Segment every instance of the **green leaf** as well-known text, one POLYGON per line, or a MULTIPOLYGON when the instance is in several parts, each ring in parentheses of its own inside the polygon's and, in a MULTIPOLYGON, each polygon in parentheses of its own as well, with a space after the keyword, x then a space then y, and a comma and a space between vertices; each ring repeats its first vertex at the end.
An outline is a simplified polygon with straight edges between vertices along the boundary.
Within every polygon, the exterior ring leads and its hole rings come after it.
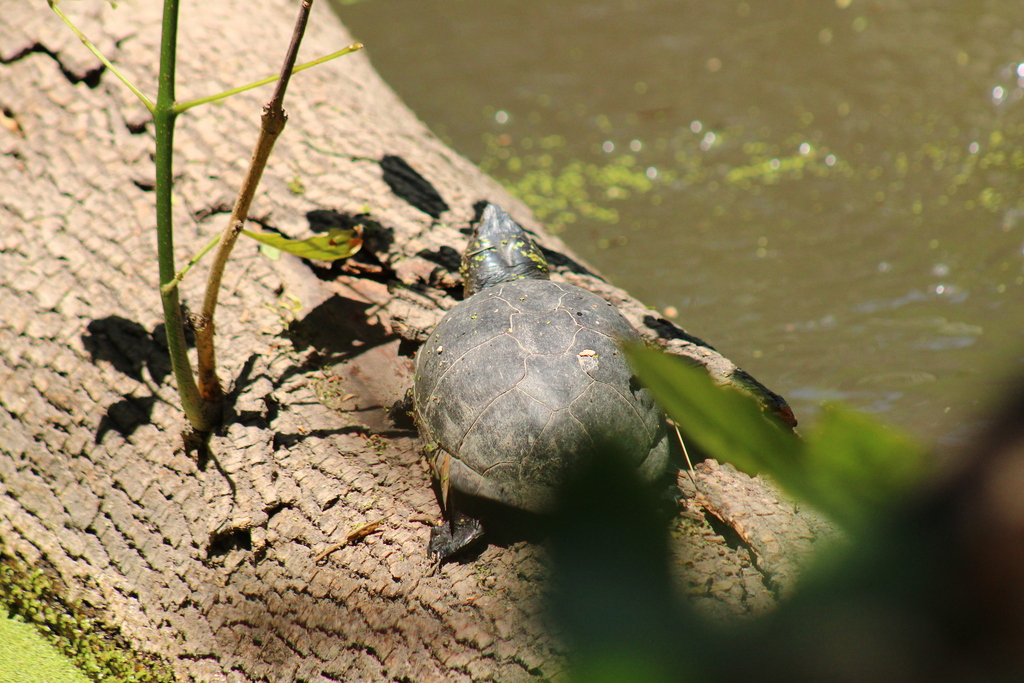
POLYGON ((666 683, 673 680, 680 680, 677 671, 675 676, 671 675, 663 662, 658 662, 648 653, 625 647, 621 647, 606 651, 588 653, 574 663, 569 680, 575 683, 666 683))
POLYGON ((903 499, 925 473, 925 451, 918 444, 867 416, 845 408, 829 405, 807 442, 766 414, 752 396, 730 387, 716 385, 704 369, 689 365, 682 358, 643 348, 625 348, 641 382, 649 387, 666 413, 710 456, 730 463, 750 474, 764 473, 772 477, 787 493, 811 505, 849 529, 861 528, 893 504, 903 499))
POLYGON ((822 415, 808 439, 808 473, 817 489, 831 501, 828 506, 854 526, 863 523, 906 497, 923 479, 928 472, 927 451, 918 443, 905 435, 883 425, 870 416, 836 404, 825 405, 822 415))
POLYGON ((358 252, 362 245, 362 231, 360 225, 353 229, 332 228, 326 233, 302 240, 293 240, 274 233, 265 233, 242 230, 241 232, 267 246, 307 259, 330 261, 349 257, 358 252))
POLYGON ((640 347, 627 347, 626 351, 642 383, 650 388, 666 413, 706 451, 719 458, 721 454, 729 454, 728 460, 743 471, 755 473, 783 458, 793 462, 802 455, 803 446, 794 434, 763 415, 759 405, 749 396, 729 387, 718 387, 703 368, 692 367, 678 357, 640 347))
POLYGON ((281 250, 266 244, 261 244, 259 249, 263 256, 272 261, 278 261, 281 257, 281 250))

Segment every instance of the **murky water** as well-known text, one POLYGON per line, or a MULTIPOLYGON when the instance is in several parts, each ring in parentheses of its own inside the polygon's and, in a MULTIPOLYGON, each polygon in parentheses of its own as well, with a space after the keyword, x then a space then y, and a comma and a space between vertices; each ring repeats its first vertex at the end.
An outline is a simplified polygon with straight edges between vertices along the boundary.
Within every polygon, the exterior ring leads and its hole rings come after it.
POLYGON ((968 440, 980 413, 1011 377, 1024 371, 1024 4, 998 1, 838 0, 703 3, 695 0, 373 0, 338 8, 344 22, 366 46, 378 71, 433 130, 532 204, 540 216, 613 281, 710 343, 788 399, 804 424, 810 424, 821 400, 842 399, 936 443, 950 445, 968 440))

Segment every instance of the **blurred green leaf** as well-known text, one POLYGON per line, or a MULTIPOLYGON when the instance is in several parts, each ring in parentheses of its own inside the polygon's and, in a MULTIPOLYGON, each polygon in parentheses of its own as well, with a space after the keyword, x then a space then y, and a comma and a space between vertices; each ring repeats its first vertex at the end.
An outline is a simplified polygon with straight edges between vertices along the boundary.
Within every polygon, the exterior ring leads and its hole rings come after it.
POLYGON ((752 396, 730 387, 716 385, 704 369, 688 365, 683 359, 641 347, 625 348, 641 382, 649 387, 666 413, 708 454, 752 475, 762 472, 772 477, 788 494, 811 505, 851 530, 861 527, 907 494, 925 473, 925 450, 909 438, 879 424, 869 416, 837 406, 829 406, 806 442, 764 412, 752 396))
POLYGON ((658 351, 628 346, 626 350, 641 381, 653 391, 659 403, 678 425, 706 451, 717 457, 728 453, 728 461, 745 472, 754 473, 770 467, 778 469, 783 458, 790 463, 802 455, 803 445, 792 432, 765 418, 756 402, 733 388, 717 386, 704 369, 688 366, 682 359, 658 351))
POLYGON ((927 471, 927 452, 920 444, 905 435, 881 424, 870 416, 836 404, 827 404, 807 441, 807 472, 817 490, 830 500, 825 510, 840 510, 847 523, 859 524, 867 521, 876 514, 907 495, 921 482, 927 471))
POLYGON ((661 662, 653 661, 651 657, 639 652, 623 649, 594 653, 574 663, 569 680, 575 683, 667 683, 673 680, 681 680, 678 676, 670 675, 661 662))
POLYGON ((268 246, 304 258, 316 260, 331 261, 352 256, 359 251, 363 243, 361 230, 357 225, 356 229, 332 228, 326 233, 302 240, 293 240, 274 233, 263 233, 244 230, 240 232, 268 246))

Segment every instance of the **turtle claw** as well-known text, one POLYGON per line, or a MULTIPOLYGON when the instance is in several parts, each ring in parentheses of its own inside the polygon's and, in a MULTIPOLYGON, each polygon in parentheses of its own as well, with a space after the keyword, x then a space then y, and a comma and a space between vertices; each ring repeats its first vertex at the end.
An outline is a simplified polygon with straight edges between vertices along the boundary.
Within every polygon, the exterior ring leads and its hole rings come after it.
POLYGON ((456 515, 454 520, 445 520, 443 524, 431 528, 431 534, 428 546, 428 554, 432 561, 437 565, 451 557, 480 539, 484 533, 483 525, 476 519, 462 515, 456 515))

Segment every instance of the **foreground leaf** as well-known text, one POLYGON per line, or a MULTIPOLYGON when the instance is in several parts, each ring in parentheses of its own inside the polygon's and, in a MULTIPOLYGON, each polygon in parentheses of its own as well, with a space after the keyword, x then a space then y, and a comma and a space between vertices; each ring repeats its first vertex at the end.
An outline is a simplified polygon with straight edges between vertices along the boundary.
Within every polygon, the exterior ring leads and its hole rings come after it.
POLYGON ((792 432, 764 416, 758 404, 749 396, 729 387, 717 386, 704 369, 687 365, 681 358, 644 348, 628 347, 626 351, 642 383, 650 388, 661 406, 676 423, 707 452, 717 458, 729 454, 727 460, 743 471, 753 473, 769 468, 780 470, 784 461, 795 463, 803 454, 804 446, 792 432))
POLYGON ((642 383, 649 387, 666 413, 710 456, 731 463, 748 474, 764 473, 772 477, 787 493, 809 504, 851 530, 862 527, 905 496, 920 481, 926 469, 925 450, 909 438, 883 426, 867 415, 835 406, 829 406, 806 442, 764 412, 754 398, 733 388, 715 384, 703 368, 691 366, 680 358, 644 348, 627 347, 626 351, 642 383))
POLYGON ((840 511, 847 524, 861 524, 903 499, 922 481, 928 470, 927 451, 914 440, 880 423, 870 416, 837 404, 827 404, 807 441, 807 473, 820 496, 829 498, 828 509, 840 511))
POLYGON ((255 232, 242 229, 242 233, 265 245, 300 257, 314 260, 331 261, 352 256, 359 251, 363 243, 361 227, 357 225, 355 229, 332 228, 326 233, 301 240, 293 240, 274 233, 255 232))

